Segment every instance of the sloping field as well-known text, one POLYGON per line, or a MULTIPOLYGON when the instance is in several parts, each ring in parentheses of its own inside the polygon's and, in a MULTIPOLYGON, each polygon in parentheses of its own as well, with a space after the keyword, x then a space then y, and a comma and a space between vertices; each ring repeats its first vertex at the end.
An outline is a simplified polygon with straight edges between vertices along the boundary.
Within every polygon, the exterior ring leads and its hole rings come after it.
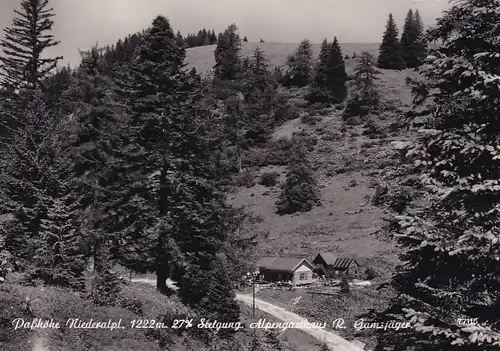
MULTIPOLYGON (((374 136, 366 132, 366 125, 349 126, 342 121, 341 110, 331 109, 326 113, 317 114, 318 122, 312 125, 303 123, 300 118, 288 121, 274 131, 274 138, 291 137, 294 132, 305 130, 318 140, 311 154, 311 159, 321 191, 322 206, 305 213, 281 216, 275 213, 275 204, 280 192, 279 184, 273 187, 258 185, 248 188, 242 187, 228 197, 230 202, 238 206, 243 206, 262 219, 257 229, 269 233, 268 238, 260 242, 258 256, 299 256, 311 258, 320 251, 335 251, 340 256, 357 258, 368 266, 373 266, 386 273, 390 273, 390 268, 396 261, 397 250, 394 244, 374 234, 381 229, 384 223, 383 219, 392 213, 373 205, 372 200, 376 186, 391 177, 398 164, 390 142, 412 136, 401 130, 389 131, 389 127, 400 119, 411 106, 411 93, 405 82, 406 77, 417 74, 412 70, 392 71, 382 69, 378 83, 384 105, 389 107, 377 117, 376 123, 384 133, 374 136)), ((298 44, 278 43, 244 43, 242 55, 250 55, 257 45, 262 49, 273 66, 283 65, 288 55, 295 51, 298 44)), ((215 63, 213 53, 215 46, 188 49, 188 64, 202 72, 208 72, 215 63)), ((377 56, 379 45, 375 43, 359 44, 342 44, 343 53, 351 56, 355 52, 368 51, 377 56)), ((286 167, 275 166, 256 170, 260 175, 265 171, 277 171, 280 175, 280 185, 285 181, 286 167)), ((346 71, 352 73, 355 60, 346 60, 346 71)), ((300 98, 304 91, 292 89, 289 94, 300 98)), ((315 55, 319 54, 319 45, 314 45, 315 55)))

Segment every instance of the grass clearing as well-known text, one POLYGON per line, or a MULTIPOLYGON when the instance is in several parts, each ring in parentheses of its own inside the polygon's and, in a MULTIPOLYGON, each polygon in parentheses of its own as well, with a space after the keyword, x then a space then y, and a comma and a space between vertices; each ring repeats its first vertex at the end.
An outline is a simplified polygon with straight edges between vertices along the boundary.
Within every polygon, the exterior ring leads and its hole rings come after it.
MULTIPOLYGON (((0 301, 3 305, 1 310, 9 312, 1 315, 1 351, 9 351, 30 350, 32 344, 38 340, 44 340, 50 351, 68 350, 79 351, 119 351, 126 350, 131 351, 160 350, 157 339, 167 343, 175 350, 183 351, 188 349, 181 337, 168 330, 155 331, 144 329, 134 329, 130 328, 130 322, 137 319, 159 319, 166 314, 167 319, 177 316, 181 317, 189 314, 189 310, 174 299, 167 298, 157 293, 153 288, 141 284, 124 286, 123 293, 125 299, 136 301, 143 308, 140 313, 134 312, 123 307, 98 307, 91 302, 83 299, 76 294, 65 289, 50 287, 31 287, 8 283, 0 285, 0 301), (14 330, 12 324, 13 318, 24 318, 27 322, 37 318, 44 320, 52 320, 60 324, 60 329, 42 329, 34 331, 23 329, 14 330), (67 320, 77 318, 84 321, 106 322, 110 319, 117 322, 121 319, 121 325, 125 329, 87 329, 71 328, 65 324, 67 320), (33 314, 29 315, 23 310, 23 303, 26 296, 30 297, 33 314)), ((201 350, 201 344, 195 345, 194 350, 201 350)))

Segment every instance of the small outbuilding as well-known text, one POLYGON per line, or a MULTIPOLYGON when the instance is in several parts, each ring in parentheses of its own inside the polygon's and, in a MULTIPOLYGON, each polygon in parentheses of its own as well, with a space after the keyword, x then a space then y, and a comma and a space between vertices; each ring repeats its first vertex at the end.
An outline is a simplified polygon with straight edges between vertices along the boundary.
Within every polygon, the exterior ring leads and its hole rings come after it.
POLYGON ((333 253, 329 252, 320 253, 316 256, 312 262, 314 266, 316 271, 320 274, 330 278, 344 276, 357 275, 361 272, 359 263, 355 259, 351 258, 340 258, 333 253))
POLYGON ((257 262, 256 266, 264 280, 268 282, 289 281, 294 285, 303 285, 312 283, 314 266, 307 259, 297 258, 290 258, 266 257, 257 262))

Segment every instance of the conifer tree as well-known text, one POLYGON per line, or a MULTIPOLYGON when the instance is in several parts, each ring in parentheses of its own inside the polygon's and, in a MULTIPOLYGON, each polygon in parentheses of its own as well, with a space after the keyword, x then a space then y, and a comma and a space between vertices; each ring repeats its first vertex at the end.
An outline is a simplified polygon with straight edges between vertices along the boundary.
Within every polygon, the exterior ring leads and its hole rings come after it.
POLYGON ((250 67, 250 59, 248 56, 244 58, 242 62, 242 73, 247 73, 250 67))
POLYGON ((14 11, 18 17, 13 20, 12 27, 8 27, 4 29, 5 36, 0 45, 4 51, 4 56, 0 57, 3 70, 0 74, 3 86, 18 89, 28 88, 33 89, 40 87, 40 83, 50 72, 56 68, 57 62, 63 57, 49 58, 41 57, 45 50, 58 44, 60 42, 54 40, 50 32, 54 23, 52 17, 54 16, 52 8, 48 8, 49 4, 49 0, 22 0, 21 5, 22 9, 14 11))
POLYGON ((78 193, 74 189, 75 184, 70 157, 58 157, 58 164, 51 168, 57 184, 52 186, 51 193, 47 194, 45 199, 46 211, 45 218, 40 221, 40 229, 37 237, 32 240, 36 248, 32 261, 33 268, 28 272, 31 279, 40 279, 46 284, 55 286, 68 287, 74 290, 84 292, 86 287, 84 275, 87 263, 86 249, 88 242, 82 232, 81 227, 82 210, 80 206, 78 193))
POLYGON ((322 42, 318 59, 318 63, 315 68, 315 80, 321 79, 321 81, 325 81, 327 77, 326 78, 327 72, 327 66, 328 58, 330 51, 330 46, 326 38, 322 41, 322 42))
POLYGON ((207 46, 210 45, 210 38, 208 36, 204 36, 203 42, 203 46, 207 46))
POLYGON ((334 42, 329 45, 325 39, 322 44, 319 57, 310 91, 307 98, 310 103, 318 102, 329 103, 337 103, 341 102, 345 99, 347 92, 346 88, 347 74, 345 70, 345 66, 340 47, 336 38, 334 38, 334 42))
POLYGON ((285 183, 282 186, 281 193, 276 204, 278 214, 292 214, 298 212, 305 212, 309 211, 315 206, 320 205, 319 192, 314 178, 312 169, 308 159, 306 147, 303 140, 299 138, 295 138, 293 147, 291 151, 290 159, 285 183))
POLYGON ((246 36, 245 36, 243 40, 243 42, 248 42, 248 40, 246 36))
POLYGON ((113 240, 112 231, 106 229, 106 221, 110 221, 106 214, 106 208, 114 198, 112 189, 114 185, 112 161, 117 157, 121 143, 116 131, 120 123, 117 118, 117 109, 114 105, 112 94, 112 83, 109 77, 105 74, 106 68, 102 50, 95 46, 90 51, 81 53, 82 61, 79 68, 74 75, 73 83, 64 96, 72 102, 73 117, 75 121, 74 141, 71 145, 76 183, 76 187, 80 193, 80 206, 85 209, 82 221, 82 225, 91 246, 90 255, 93 259, 94 279, 98 281, 94 286, 94 290, 102 290, 93 300, 102 299, 101 304, 107 298, 106 303, 114 299, 110 294, 112 290, 117 290, 117 279, 110 271, 113 264, 111 255, 109 251, 113 240), (109 284, 116 287, 109 289, 101 284, 109 284))
POLYGON ((300 87, 305 86, 310 83, 313 73, 313 67, 312 48, 311 44, 309 40, 305 39, 300 44, 297 50, 294 55, 289 57, 287 62, 288 68, 286 75, 287 75, 287 85, 296 86, 300 87))
POLYGON ((398 30, 395 22, 391 13, 389 16, 386 26, 386 29, 380 46, 378 59, 377 63, 378 67, 384 69, 388 69, 399 70, 405 68, 405 63, 403 59, 401 47, 398 36, 398 30))
POLYGON ((278 66, 274 68, 273 76, 275 81, 280 84, 283 82, 284 76, 282 68, 279 66, 278 66))
POLYGON ((416 30, 415 23, 414 15, 412 9, 410 9, 407 14, 404 24, 400 42, 403 59, 405 62, 406 67, 410 67, 412 65, 415 58, 415 49, 414 45, 416 38, 415 28, 416 30))
POLYGON ((211 43, 212 45, 217 43, 217 35, 216 35, 214 30, 212 30, 211 39, 211 43))
POLYGON ((403 31, 401 39, 401 47, 403 55, 403 59, 405 62, 407 68, 414 68, 419 66, 419 38, 422 34, 418 24, 412 10, 410 9, 406 17, 403 31))
POLYGON ((264 41, 261 37, 260 42, 260 43, 264 43, 264 41))
POLYGON ((420 15, 418 9, 415 11, 414 18, 414 22, 416 29, 416 30, 419 35, 423 35, 424 33, 424 25, 420 15))
POLYGON ((328 57, 329 78, 329 82, 328 87, 332 94, 331 101, 334 103, 338 103, 344 101, 346 97, 347 93, 346 84, 347 78, 347 74, 345 68, 345 63, 342 54, 340 46, 336 37, 334 37, 334 40, 330 47, 330 51, 328 57))
MULTIPOLYGON (((117 249, 120 261, 124 266, 141 271, 157 271, 157 288, 162 292, 167 293, 166 279, 169 277, 171 265, 169 254, 174 242, 169 235, 170 227, 166 218, 169 190, 168 175, 171 171, 170 162, 164 153, 171 148, 172 138, 171 115, 179 107, 171 104, 172 98, 182 87, 182 69, 184 65, 185 51, 184 47, 179 47, 169 22, 165 17, 157 16, 142 39, 137 49, 135 58, 117 81, 119 94, 124 100, 129 110, 130 117, 127 128, 121 129, 129 143, 123 147, 118 168, 121 174, 127 174, 126 178, 121 180, 129 190, 122 196, 128 201, 117 201, 116 206, 120 211, 118 226, 122 229, 121 244, 117 249)), ((181 129, 185 126, 184 122, 174 126, 181 129)), ((183 102, 184 97, 178 101, 183 102)))
MULTIPOLYGON (((193 266, 184 277, 181 283, 181 288, 180 292, 185 302, 196 308, 205 318, 222 322, 234 322, 239 320, 240 311, 237 302, 234 300, 235 294, 231 286, 231 281, 226 273, 228 270, 224 263, 224 259, 218 256, 215 260, 211 260, 210 267, 203 267, 199 265, 193 266)), ((234 330, 221 331, 217 334, 223 338, 234 332, 234 330)))
POLYGON ((177 46, 170 24, 166 18, 158 16, 144 36, 129 70, 119 83, 121 92, 130 111, 130 121, 125 131, 125 137, 131 142, 123 150, 123 173, 128 175, 126 201, 117 204, 116 210, 122 213, 120 226, 126 233, 121 238, 122 255, 128 254, 130 267, 156 271, 158 290, 167 293, 166 279, 170 278, 180 283, 179 295, 185 303, 191 306, 200 306, 200 298, 206 296, 206 285, 230 295, 231 289, 222 279, 212 275, 211 270, 219 252, 223 249, 230 225, 231 208, 225 203, 225 196, 219 184, 219 172, 214 166, 213 158, 219 145, 212 139, 214 123, 211 112, 201 107, 203 88, 201 78, 193 69, 187 73, 184 69, 185 48, 177 46))
POLYGON ((203 31, 201 30, 199 30, 196 36, 196 46, 203 46, 204 40, 203 31))
MULTIPOLYGON (((181 47, 186 46, 186 42, 179 30, 176 35, 176 41, 178 46, 181 47)), ((210 45, 209 43, 207 44, 203 44, 206 45, 210 45)))
POLYGON ((53 8, 48 8, 49 4, 48 0, 21 0, 21 9, 14 11, 16 15, 11 26, 4 29, 4 37, 0 42, 3 53, 0 57, 2 68, 0 72, 1 85, 4 90, 4 98, 2 102, 2 120, 0 125, 1 133, 7 142, 11 141, 10 137, 13 131, 23 123, 23 117, 22 112, 28 101, 32 100, 34 90, 41 87, 41 83, 56 67, 57 63, 62 57, 51 58, 46 56, 47 49, 59 44, 50 33, 53 25, 53 8))
POLYGON ((427 43, 424 32, 425 30, 424 25, 419 13, 418 8, 415 12, 414 26, 416 27, 415 31, 417 36, 416 43, 416 56, 418 67, 422 64, 427 54, 427 43))
POLYGON ((266 57, 264 52, 258 47, 254 51, 252 57, 249 62, 248 70, 245 79, 245 101, 250 102, 256 98, 258 99, 260 95, 268 86, 272 84, 272 78, 271 73, 269 67, 269 62, 266 57))
POLYGON ((257 47, 251 59, 249 68, 245 76, 243 94, 244 92, 245 110, 245 121, 247 126, 246 139, 257 143, 267 141, 267 137, 274 123, 273 117, 273 110, 277 94, 277 83, 274 79, 269 68, 269 63, 264 52, 257 47))
POLYGON ((378 78, 379 71, 375 68, 375 59, 369 52, 362 52, 354 71, 355 73, 354 86, 346 102, 346 105, 342 116, 347 119, 352 116, 363 116, 376 111, 379 106, 380 98, 378 90, 375 83, 378 78))
POLYGON ((2 213, 10 213, 14 220, 2 223, 6 249, 19 261, 34 267, 34 275, 48 282, 72 285, 71 277, 77 279, 84 269, 80 255, 81 243, 78 223, 79 217, 78 209, 79 197, 74 191, 73 176, 71 172, 71 162, 64 156, 58 125, 45 106, 41 92, 37 90, 33 99, 24 111, 26 115, 24 128, 17 131, 15 135, 15 143, 11 144, 3 158, 0 186, 2 202, 2 213))
POLYGON ((217 46, 214 53, 216 62, 214 74, 215 78, 223 80, 229 80, 236 79, 240 73, 241 69, 241 60, 240 56, 241 48, 241 41, 236 24, 231 24, 224 32, 223 34, 219 35, 217 46))
POLYGON ((48 77, 43 84, 46 88, 45 97, 45 101, 48 109, 56 112, 63 115, 68 114, 69 111, 66 108, 65 103, 68 102, 63 99, 64 92, 68 90, 71 84, 72 80, 72 70, 69 65, 68 65, 56 70, 56 72, 48 77))
POLYGON ((500 168, 498 152, 500 146, 498 137, 499 123, 500 89, 495 77, 500 76, 500 61, 497 29, 500 18, 496 1, 454 1, 452 8, 444 13, 435 26, 428 31, 428 40, 441 42, 440 47, 431 51, 432 60, 421 68, 422 82, 414 82, 414 103, 430 117, 417 143, 406 151, 421 171, 421 180, 426 192, 426 201, 421 208, 407 208, 407 214, 395 217, 391 227, 398 235, 398 242, 404 250, 401 256, 402 265, 398 268, 392 283, 398 294, 391 307, 384 314, 384 319, 408 322, 411 328, 380 334, 378 350, 416 349, 426 351, 492 351, 500 348, 500 278, 499 263, 500 251, 498 205, 499 190, 497 185, 500 168), (425 107, 430 98, 432 102, 430 109, 425 107))
POLYGON ((314 77, 311 86, 310 92, 307 97, 310 103, 319 102, 328 102, 328 92, 324 90, 328 85, 329 76, 328 65, 329 58, 330 52, 330 46, 327 41, 327 39, 324 39, 321 45, 319 57, 318 61, 315 68, 314 77))

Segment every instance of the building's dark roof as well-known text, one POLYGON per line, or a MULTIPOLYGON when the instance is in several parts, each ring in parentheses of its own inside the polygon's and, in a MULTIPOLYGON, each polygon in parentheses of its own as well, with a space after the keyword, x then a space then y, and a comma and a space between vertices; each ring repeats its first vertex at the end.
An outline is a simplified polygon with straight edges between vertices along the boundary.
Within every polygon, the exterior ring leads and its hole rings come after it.
POLYGON ((339 258, 334 262, 333 267, 335 269, 343 269, 351 267, 353 265, 359 265, 355 259, 349 258, 339 258))
POLYGON ((326 253, 319 253, 318 256, 320 256, 327 265, 333 265, 333 264, 337 258, 334 253, 328 252, 324 252, 326 253))
POLYGON ((340 258, 336 257, 334 253, 328 252, 324 252, 326 253, 319 253, 318 256, 320 256, 327 265, 330 266, 335 269, 343 269, 348 268, 355 264, 359 266, 359 264, 355 259, 349 258, 340 258))
POLYGON ((269 257, 265 257, 260 260, 256 263, 257 268, 264 268, 270 270, 290 272, 294 271, 303 261, 311 268, 314 266, 311 263, 305 259, 301 258, 287 258, 269 257))
POLYGON ((256 266, 257 268, 262 267, 266 267, 271 265, 273 261, 277 259, 277 257, 265 257, 256 262, 256 266))

